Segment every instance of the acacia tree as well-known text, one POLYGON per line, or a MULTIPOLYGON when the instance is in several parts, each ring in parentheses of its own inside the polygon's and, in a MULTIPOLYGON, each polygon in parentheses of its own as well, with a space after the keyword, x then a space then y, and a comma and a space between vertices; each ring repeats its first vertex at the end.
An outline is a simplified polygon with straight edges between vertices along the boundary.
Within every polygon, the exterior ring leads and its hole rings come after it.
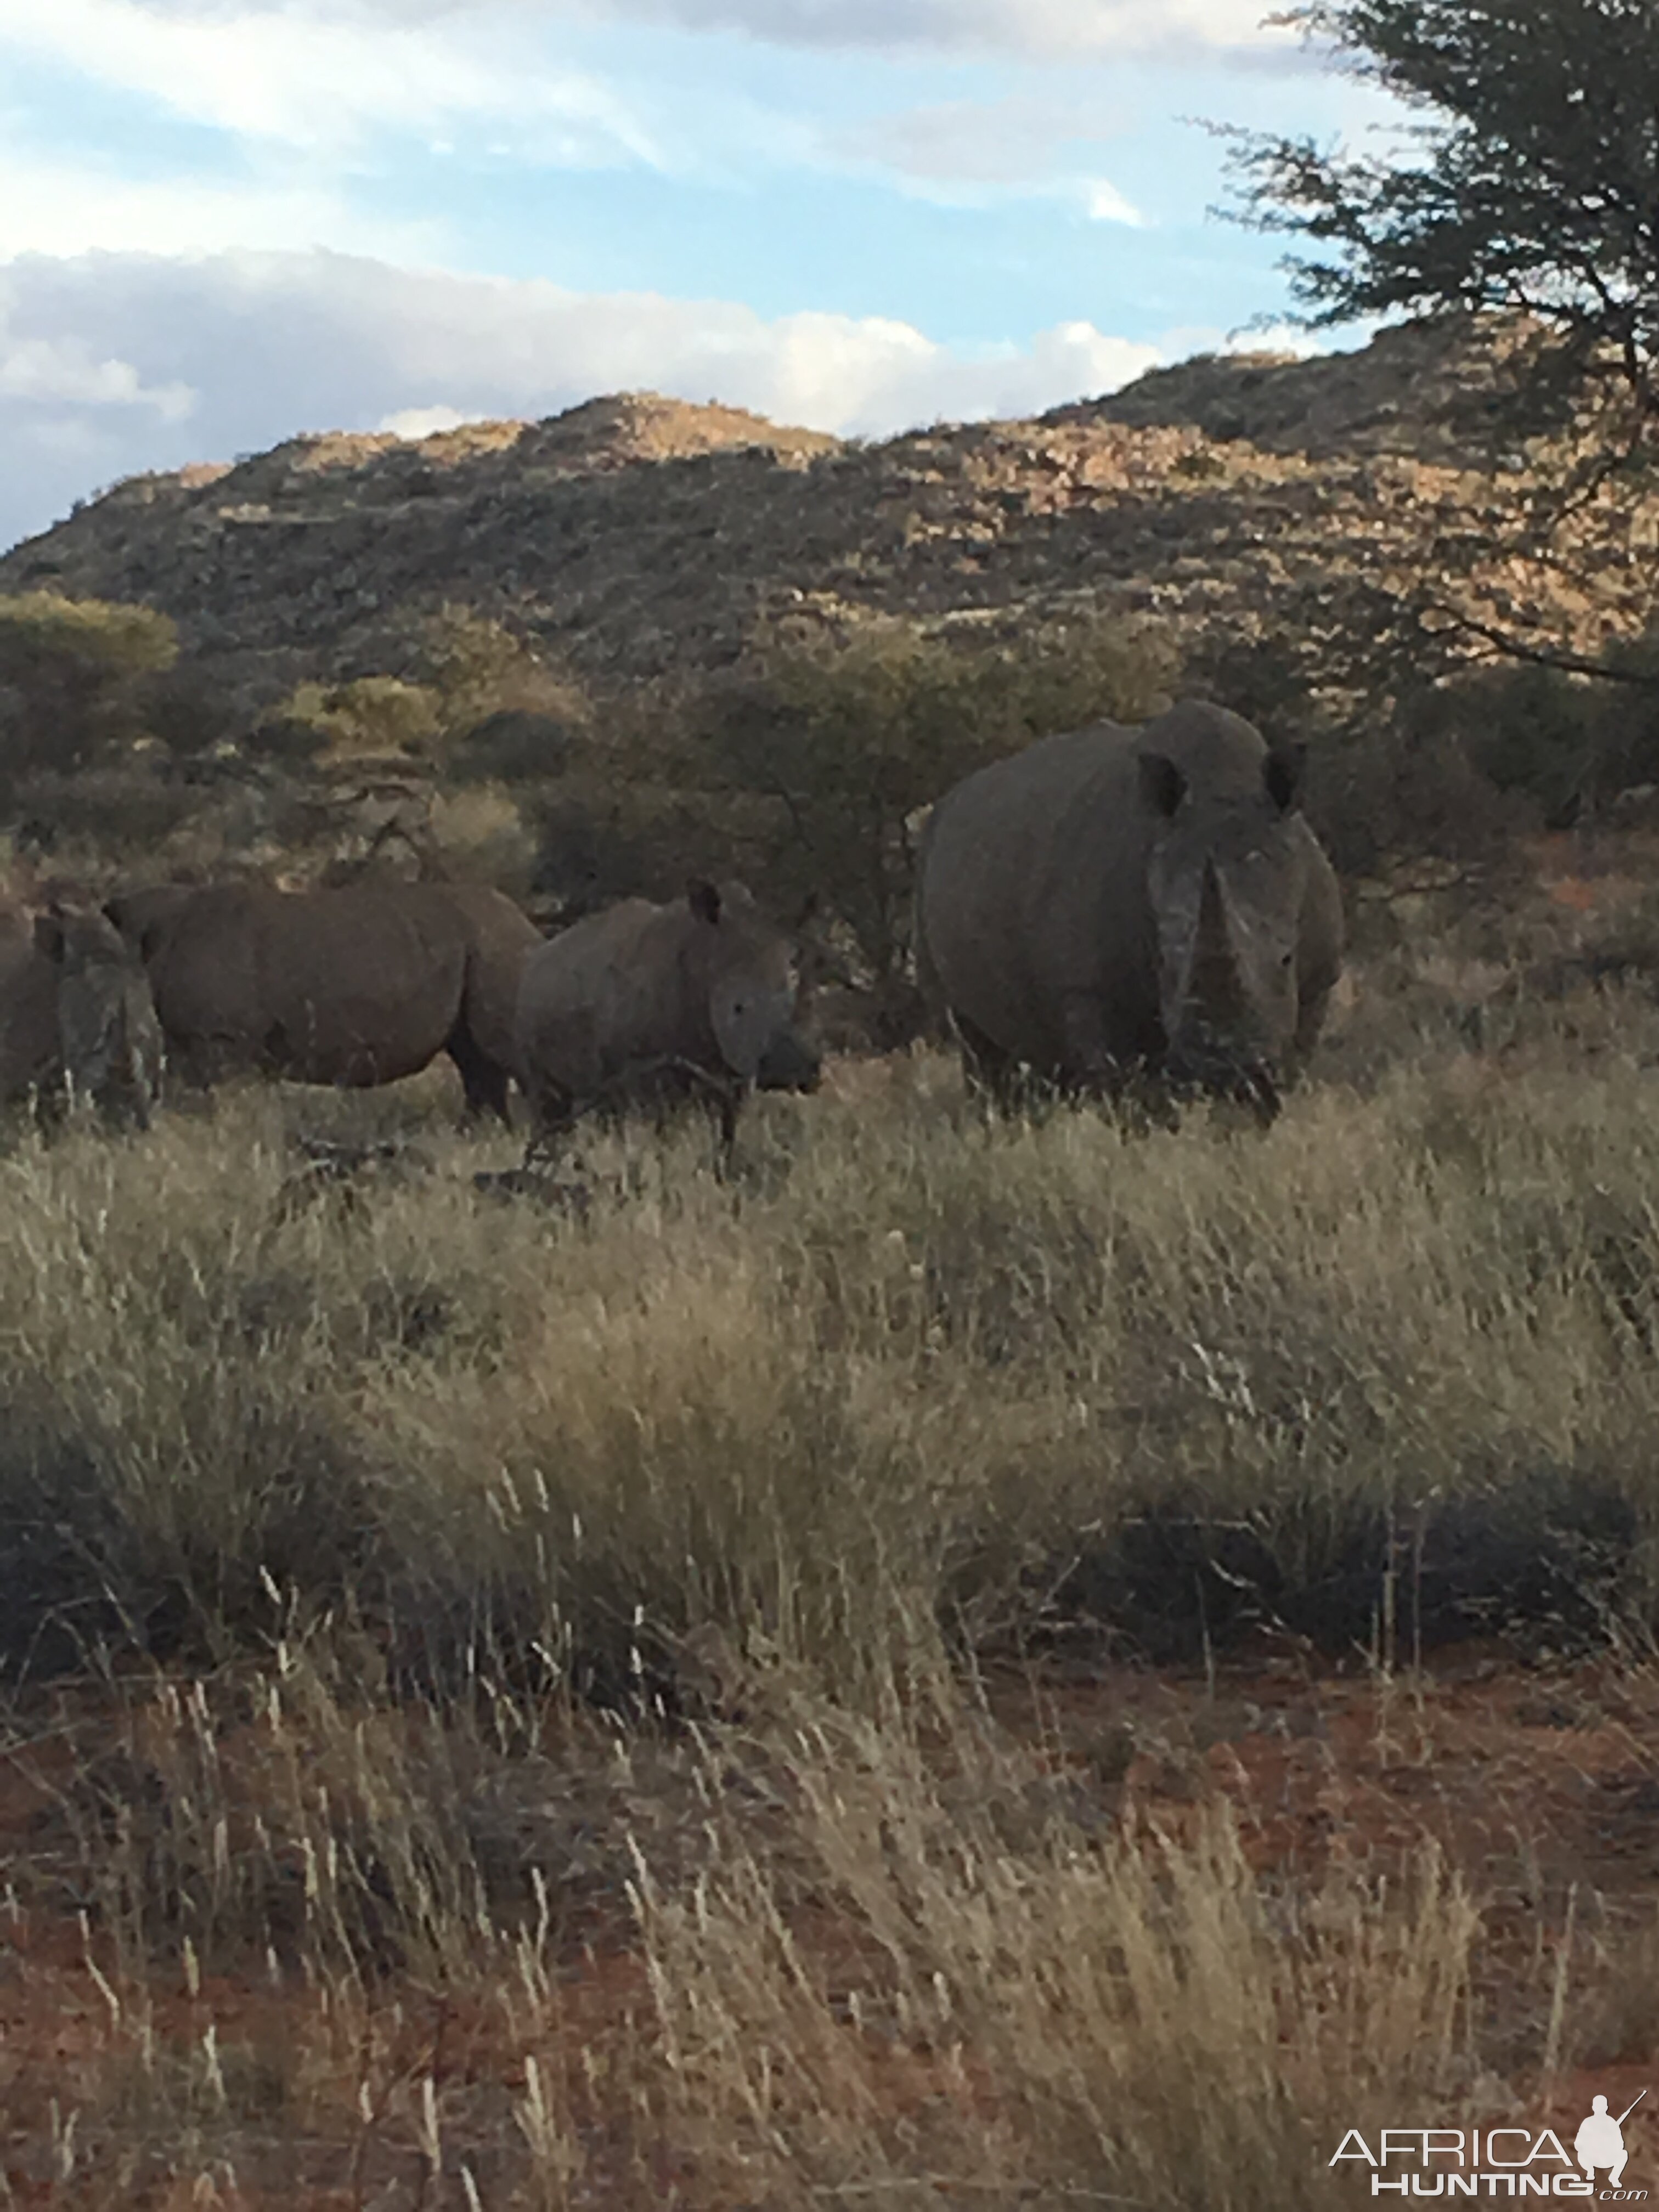
POLYGON ((1364 318, 1463 310, 1525 315, 1535 336, 1517 398, 1540 428, 1597 388, 1617 399, 1620 424, 1603 423, 1603 449, 1638 450, 1659 430, 1659 10, 1651 0, 1317 0, 1275 17, 1328 47, 1340 69, 1390 94, 1418 118, 1390 159, 1322 150, 1312 140, 1230 130, 1237 215, 1253 228, 1304 238, 1322 251, 1288 255, 1284 264, 1305 327, 1330 327, 1364 318))
POLYGON ((1138 721, 1165 699, 1176 672, 1170 641, 1144 628, 1094 621, 1030 629, 1014 641, 952 641, 903 620, 864 617, 844 629, 760 637, 745 661, 710 685, 701 703, 702 747, 716 785, 774 802, 783 817, 762 860, 769 891, 785 912, 812 897, 849 933, 878 984, 902 974, 908 955, 917 816, 965 772, 1049 732, 1077 727, 1100 715, 1138 721))
POLYGON ((149 608, 35 592, 0 598, 0 799, 19 779, 42 770, 72 775, 106 750, 143 732, 144 687, 175 665, 179 648, 171 619, 149 608))
MULTIPOLYGON (((1405 110, 1401 127, 1370 154, 1297 137, 1228 129, 1233 219, 1299 242, 1282 262, 1301 325, 1326 329, 1369 319, 1456 315, 1500 319, 1486 400, 1491 427, 1511 452, 1516 438, 1535 438, 1522 472, 1497 474, 1473 527, 1434 532, 1410 587, 1398 592, 1384 624, 1401 666, 1425 670, 1492 659, 1616 685, 1624 703, 1653 688, 1653 652, 1608 649, 1585 656, 1535 617, 1474 612, 1466 586, 1507 550, 1583 583, 1595 580, 1605 531, 1619 564, 1620 504, 1601 497, 1618 476, 1639 479, 1644 494, 1659 442, 1659 9, 1653 0, 1310 0, 1279 15, 1345 73, 1389 94, 1405 110)), ((1570 700, 1571 734, 1552 750, 1538 791, 1561 814, 1633 772, 1628 703, 1613 709, 1607 695, 1570 700)), ((1513 707, 1538 753, 1540 702, 1558 693, 1521 678, 1480 695, 1513 707)))

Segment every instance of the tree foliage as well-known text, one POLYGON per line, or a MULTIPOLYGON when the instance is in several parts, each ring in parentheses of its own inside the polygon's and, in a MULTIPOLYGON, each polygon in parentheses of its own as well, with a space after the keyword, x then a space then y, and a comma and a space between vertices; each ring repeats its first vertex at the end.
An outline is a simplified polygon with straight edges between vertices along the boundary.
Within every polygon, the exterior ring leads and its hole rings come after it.
POLYGON ((0 787, 40 770, 70 774, 86 767, 106 749, 145 734, 145 689, 175 663, 179 649, 174 625, 167 617, 146 608, 35 592, 0 599, 0 787))
POLYGON ((319 733, 328 757, 343 761, 356 757, 402 757, 418 762, 434 747, 441 725, 441 703, 428 687, 380 673, 331 685, 309 681, 298 685, 281 712, 285 720, 308 724, 319 733))
POLYGON ((592 724, 592 705, 580 683, 501 623, 459 605, 447 605, 427 621, 422 655, 422 678, 438 699, 443 758, 448 773, 459 779, 477 781, 532 779, 557 774, 572 746, 592 724))
POLYGON ((818 897, 849 933, 874 976, 885 979, 901 967, 908 943, 916 816, 965 773, 1043 734, 1103 717, 1139 720, 1158 704, 1174 678, 1168 649, 1131 627, 1091 623, 1040 630, 1014 643, 954 641, 901 621, 868 619, 842 635, 820 632, 763 639, 745 664, 711 688, 702 703, 706 775, 731 792, 773 800, 774 832, 757 854, 767 890, 781 912, 818 897))
POLYGON ((1519 396, 1540 428, 1590 385, 1615 395, 1634 443, 1659 425, 1659 12, 1650 0, 1316 0, 1278 17, 1330 49, 1340 68, 1391 95, 1417 118, 1386 155, 1322 149, 1313 140, 1230 130, 1237 215, 1252 227, 1308 240, 1319 252, 1290 254, 1284 264, 1305 325, 1329 327, 1365 318, 1460 311, 1523 316, 1534 336, 1519 396))

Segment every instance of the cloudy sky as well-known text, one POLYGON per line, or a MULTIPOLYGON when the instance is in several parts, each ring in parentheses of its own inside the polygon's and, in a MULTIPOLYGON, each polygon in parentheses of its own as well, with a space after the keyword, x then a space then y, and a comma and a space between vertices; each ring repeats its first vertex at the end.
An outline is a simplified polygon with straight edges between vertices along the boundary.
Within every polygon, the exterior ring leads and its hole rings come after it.
POLYGON ((1373 118, 1369 100, 1261 19, 1272 0, 0 0, 0 546, 37 531, 125 474, 260 449, 303 429, 439 427, 471 415, 544 415, 600 392, 648 387, 844 433, 879 434, 934 419, 1023 413, 1113 387, 1153 363, 1216 345, 1285 300, 1275 243, 1206 218, 1220 191, 1220 151, 1193 118, 1353 137, 1373 118))

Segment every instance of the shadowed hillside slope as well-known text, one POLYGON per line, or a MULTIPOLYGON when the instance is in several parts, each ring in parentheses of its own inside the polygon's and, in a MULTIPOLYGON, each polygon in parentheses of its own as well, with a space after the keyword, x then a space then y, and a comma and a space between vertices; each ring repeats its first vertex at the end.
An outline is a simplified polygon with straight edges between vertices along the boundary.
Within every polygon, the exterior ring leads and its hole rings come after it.
MULTIPOLYGON (((538 424, 480 423, 427 437, 307 435, 237 464, 131 479, 0 560, 0 592, 40 588, 152 605, 176 619, 185 650, 257 708, 305 680, 410 668, 422 620, 446 601, 500 618, 599 683, 718 668, 737 659, 758 623, 793 611, 890 613, 1011 625, 1075 614, 1154 614, 1204 652, 1273 636, 1298 651, 1322 635, 1384 642, 1402 656, 1468 649, 1459 620, 1537 626, 1585 652, 1646 625, 1653 614, 1656 505, 1626 494, 1594 501, 1547 546, 1526 539, 1538 457, 1492 452, 1495 356, 1455 325, 1389 331, 1362 351, 1299 362, 1273 355, 1202 358, 1144 378, 1117 395, 1025 422, 939 427, 866 445, 642 394, 599 400, 538 424)), ((1316 678, 1328 689, 1346 680, 1328 653, 1316 678)))

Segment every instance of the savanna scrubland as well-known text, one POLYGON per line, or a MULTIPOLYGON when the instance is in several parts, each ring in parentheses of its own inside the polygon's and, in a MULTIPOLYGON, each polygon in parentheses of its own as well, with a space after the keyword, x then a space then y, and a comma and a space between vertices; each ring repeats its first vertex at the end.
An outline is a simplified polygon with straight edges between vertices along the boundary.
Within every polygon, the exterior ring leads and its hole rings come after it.
MULTIPOLYGON (((1484 528, 1450 459, 1298 447, 1276 413, 1218 436, 1136 425, 1158 380, 1097 436, 1119 473, 996 504, 985 456, 1052 477, 1031 426, 959 434, 971 512, 905 530, 931 576, 967 562, 1009 622, 921 618, 837 599, 696 673, 583 669, 499 603, 405 610, 422 654, 373 659, 371 630, 315 669, 237 642, 222 563, 211 611, 120 567, 194 542, 154 516, 216 483, 123 488, 64 526, 64 562, 101 561, 97 599, 31 586, 0 610, 10 872, 21 883, 447 871, 501 884, 547 922, 708 865, 738 868, 816 939, 822 972, 873 1003, 902 985, 914 815, 954 774, 1039 732, 1200 688, 1312 743, 1313 816, 1346 874, 1352 979, 1308 1080, 1266 1133, 1213 1108, 1151 1132, 1067 1109, 987 1121, 937 1045, 836 1058, 818 1097, 756 1102, 723 1182, 702 1128, 580 1137, 582 1205, 480 1191, 518 1143, 461 1128, 447 1077, 362 1096, 235 1084, 125 1139, 12 1114, 0 1152, 0 2107, 11 2197, 58 2204, 1323 2207, 1365 2185, 1327 2166, 1347 2128, 1583 2118, 1590 2088, 1636 2091, 1654 2049, 1655 1574, 1659 972, 1645 694, 1480 659, 1475 638, 1381 584, 1376 531, 1451 532, 1440 582, 1484 528), (1025 605, 1014 589, 1042 537, 1180 580, 1182 604, 1025 605)), ((857 453, 571 459, 543 426, 602 568, 649 505, 692 531, 690 469, 769 548, 770 478, 823 466, 823 520, 857 453)), ((1574 539, 1599 601, 1553 582, 1578 651, 1644 666, 1643 518, 1613 500, 1574 539)), ((392 450, 322 466, 333 531, 369 519, 392 551, 392 450)), ((498 447, 477 435, 489 517, 520 496, 498 447)), ((902 598, 881 544, 836 572, 902 598)), ((1214 363, 1194 405, 1261 395, 1214 363)), ((628 605, 599 592, 590 635, 628 635, 628 605)), ((287 603, 247 586, 254 632, 287 603)))

